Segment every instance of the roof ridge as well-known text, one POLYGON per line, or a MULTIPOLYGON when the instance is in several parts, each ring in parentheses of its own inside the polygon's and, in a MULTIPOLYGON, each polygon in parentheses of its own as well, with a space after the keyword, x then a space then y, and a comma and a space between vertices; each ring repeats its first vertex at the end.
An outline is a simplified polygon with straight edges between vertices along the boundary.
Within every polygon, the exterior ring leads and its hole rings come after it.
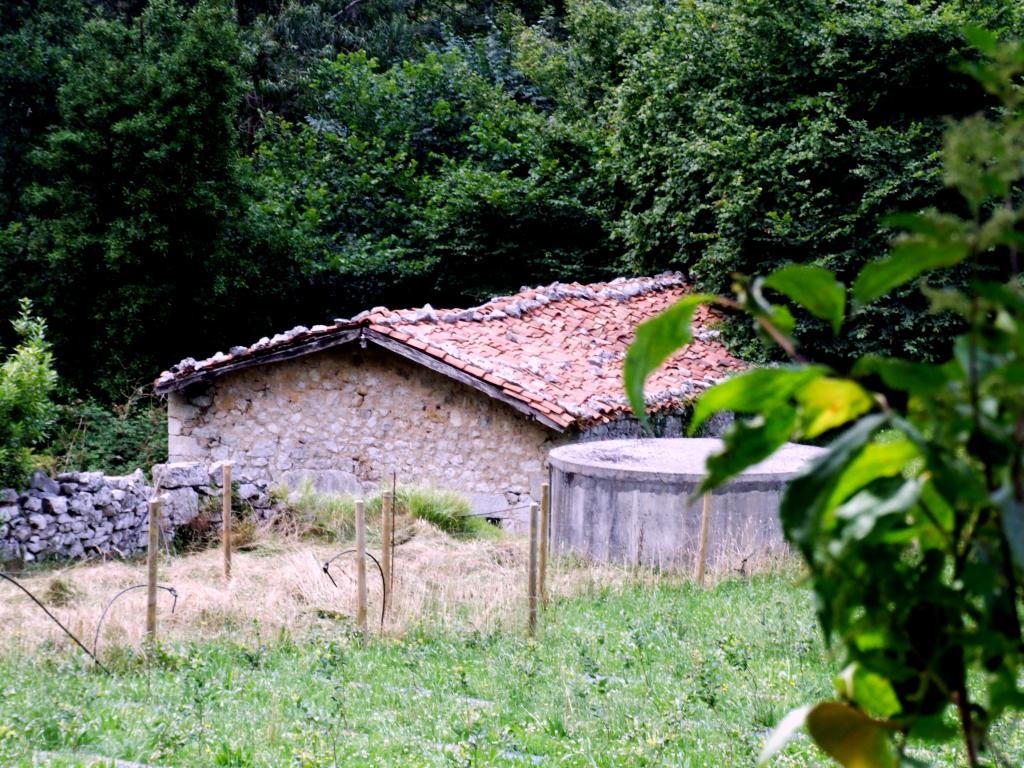
POLYGON ((457 308, 437 310, 428 303, 421 308, 394 310, 381 306, 366 310, 350 318, 335 318, 335 324, 344 325, 368 321, 380 325, 393 325, 424 321, 451 323, 469 321, 501 320, 511 316, 517 318, 549 303, 573 298, 582 299, 610 298, 625 301, 650 293, 687 285, 681 272, 667 271, 654 276, 618 277, 610 281, 590 284, 554 282, 550 284, 536 287, 522 286, 516 294, 496 296, 477 306, 463 309, 457 308))

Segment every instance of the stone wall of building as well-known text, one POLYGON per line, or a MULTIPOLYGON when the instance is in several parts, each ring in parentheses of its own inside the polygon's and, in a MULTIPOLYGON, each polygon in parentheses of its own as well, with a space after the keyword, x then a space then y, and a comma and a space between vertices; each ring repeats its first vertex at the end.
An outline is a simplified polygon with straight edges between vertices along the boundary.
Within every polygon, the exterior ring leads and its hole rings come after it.
POLYGON ((548 448, 565 438, 501 403, 465 385, 377 347, 361 349, 356 344, 228 374, 204 386, 168 395, 169 450, 172 461, 213 461, 231 459, 244 474, 294 488, 307 476, 324 490, 358 492, 374 488, 397 472, 398 483, 434 485, 468 493, 477 506, 516 504, 540 484, 548 448))
MULTIPOLYGON (((53 558, 77 558, 100 555, 130 556, 146 550, 148 543, 148 504, 154 493, 140 469, 125 476, 106 476, 98 472, 72 472, 59 474, 53 479, 41 472, 33 473, 27 490, 0 489, 0 564, 9 561, 29 562, 53 558)), ((159 484, 162 507, 162 527, 166 538, 173 539, 176 529, 194 520, 202 511, 208 511, 209 525, 220 526, 221 468, 200 463, 155 465, 153 475, 159 484)), ((236 495, 246 513, 265 519, 272 512, 268 484, 242 475, 236 495)))

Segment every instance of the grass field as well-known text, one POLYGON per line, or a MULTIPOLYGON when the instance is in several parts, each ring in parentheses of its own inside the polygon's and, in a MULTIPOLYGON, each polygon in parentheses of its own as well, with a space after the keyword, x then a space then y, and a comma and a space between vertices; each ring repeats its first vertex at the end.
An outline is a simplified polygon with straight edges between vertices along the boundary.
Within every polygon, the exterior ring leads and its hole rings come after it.
MULTIPOLYGON (((420 600, 416 617, 408 605, 401 628, 363 643, 345 615, 304 600, 319 619, 289 629, 296 606, 281 606, 289 622, 273 622, 273 600, 212 630, 184 626, 211 614, 187 611, 167 628, 169 639, 149 660, 131 643, 110 642, 103 656, 113 673, 106 676, 54 637, 33 645, 10 628, 0 659, 0 766, 93 766, 84 756, 103 756, 147 765, 204 768, 211 766, 679 766, 725 768, 752 765, 768 731, 789 708, 830 695, 835 664, 826 656, 796 567, 783 565, 751 578, 730 578, 704 590, 682 580, 647 573, 597 577, 587 568, 563 566, 558 591, 536 640, 523 636, 519 612, 492 613, 481 623, 480 605, 506 599, 508 590, 472 588, 461 607, 420 600)), ((517 580, 520 542, 454 543, 446 563, 462 548, 482 564, 486 552, 517 580)), ((806 739, 798 739, 774 765, 815 766, 828 764, 806 739)), ((1014 766, 1024 763, 1024 729, 1019 721, 1000 728, 999 741, 1014 766)), ((236 561, 240 574, 260 560, 281 563, 294 555, 265 553, 236 561)), ((69 582, 100 579, 110 564, 60 575, 69 582)), ((201 573, 210 552, 176 562, 174 567, 201 573)), ((928 754, 934 765, 958 764, 954 749, 928 754)), ((31 579, 40 586, 52 575, 36 574, 31 579)), ((462 572, 469 583, 480 574, 462 572)))

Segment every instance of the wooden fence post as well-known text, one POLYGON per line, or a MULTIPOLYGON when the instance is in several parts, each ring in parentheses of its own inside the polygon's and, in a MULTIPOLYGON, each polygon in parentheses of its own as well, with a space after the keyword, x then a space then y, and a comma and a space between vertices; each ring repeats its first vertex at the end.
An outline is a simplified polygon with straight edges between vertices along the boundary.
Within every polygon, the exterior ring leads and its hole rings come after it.
POLYGON ((356 549, 356 621, 358 627, 365 637, 367 630, 367 596, 366 573, 366 531, 364 502, 361 498, 355 502, 356 549))
POLYGON ((393 529, 392 511, 394 502, 392 491, 384 491, 382 495, 382 532, 381 555, 381 565, 384 587, 384 612, 386 613, 392 600, 392 581, 391 577, 392 567, 392 551, 393 529))
POLYGON ((538 529, 538 507, 535 503, 529 505, 529 531, 528 596, 528 629, 531 636, 535 633, 537 620, 537 603, 538 529))
POLYGON ((546 577, 549 543, 550 511, 550 486, 547 482, 541 485, 540 528, 538 572, 540 601, 542 610, 547 608, 548 596, 546 582, 546 577))
POLYGON ((231 553, 232 519, 232 462, 224 462, 222 469, 223 473, 222 510, 222 535, 224 579, 230 581, 232 573, 231 553))
POLYGON ((157 635, 157 591, 159 543, 161 504, 159 498, 152 498, 149 503, 147 565, 147 599, 146 622, 146 637, 149 642, 155 642, 157 635))
POLYGON ((703 497, 703 503, 701 523, 699 543, 696 566, 696 580, 699 585, 704 585, 706 559, 707 553, 707 546, 711 514, 711 501, 712 495, 710 492, 706 492, 703 497))

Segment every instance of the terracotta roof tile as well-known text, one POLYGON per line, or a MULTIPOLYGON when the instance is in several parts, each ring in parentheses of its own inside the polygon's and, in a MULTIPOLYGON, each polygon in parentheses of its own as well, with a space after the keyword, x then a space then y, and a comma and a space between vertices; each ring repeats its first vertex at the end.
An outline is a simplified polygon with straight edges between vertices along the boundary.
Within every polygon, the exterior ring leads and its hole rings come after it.
MULTIPOLYGON (((688 291, 680 275, 669 273, 657 277, 624 279, 589 285, 558 283, 496 298, 481 306, 465 310, 424 308, 394 311, 379 307, 330 326, 300 327, 247 347, 238 347, 200 362, 187 358, 157 379, 156 390, 164 392, 247 365, 254 365, 271 353, 277 356, 294 346, 296 356, 320 349, 335 336, 339 344, 352 339, 356 332, 372 342, 375 332, 426 354, 504 391, 507 396, 527 404, 537 414, 562 427, 605 422, 629 410, 621 382, 623 358, 638 324, 672 305, 688 291)), ((726 351, 711 326, 715 318, 709 308, 701 307, 694 318, 694 343, 673 356, 648 379, 647 392, 651 409, 676 408, 716 381, 746 366, 726 351)))

